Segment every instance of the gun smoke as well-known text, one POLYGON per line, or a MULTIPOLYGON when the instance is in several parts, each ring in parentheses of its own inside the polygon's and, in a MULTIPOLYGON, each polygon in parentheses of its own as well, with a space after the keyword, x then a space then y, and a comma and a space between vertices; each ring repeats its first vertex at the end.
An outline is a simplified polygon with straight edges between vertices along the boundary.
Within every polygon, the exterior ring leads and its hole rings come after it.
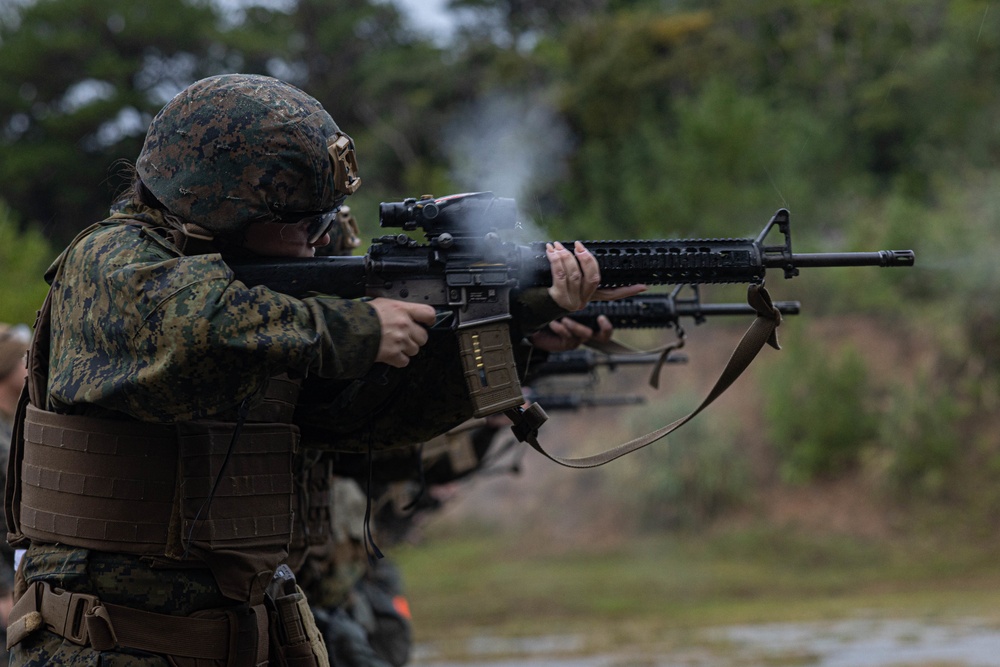
POLYGON ((493 191, 496 196, 516 198, 519 206, 519 219, 523 227, 524 241, 547 239, 535 216, 541 214, 536 197, 548 187, 566 176, 567 160, 573 149, 571 133, 556 111, 537 93, 488 94, 455 115, 445 134, 445 151, 449 158, 452 180, 464 191, 493 191))

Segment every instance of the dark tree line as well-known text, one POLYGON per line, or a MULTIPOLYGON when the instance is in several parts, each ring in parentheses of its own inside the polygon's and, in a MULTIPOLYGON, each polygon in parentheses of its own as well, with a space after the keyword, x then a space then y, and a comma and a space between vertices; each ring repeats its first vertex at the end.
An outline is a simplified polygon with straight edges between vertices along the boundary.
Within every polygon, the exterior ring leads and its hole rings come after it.
POLYGON ((589 235, 689 232, 737 233, 784 203, 809 214, 828 204, 831 184, 869 194, 896 190, 933 199, 935 176, 958 162, 989 165, 999 146, 995 84, 1000 70, 1000 15, 973 1, 893 0, 881 3, 708 0, 451 0, 457 27, 449 43, 413 30, 395 5, 369 0, 296 0, 279 8, 197 0, 169 3, 152 0, 27 0, 0 7, 0 195, 23 224, 38 225, 60 242, 102 215, 125 180, 121 162, 134 160, 151 117, 173 94, 198 77, 236 70, 286 78, 317 97, 358 144, 364 185, 356 203, 373 211, 376 200, 493 186, 512 188, 539 221, 589 235))

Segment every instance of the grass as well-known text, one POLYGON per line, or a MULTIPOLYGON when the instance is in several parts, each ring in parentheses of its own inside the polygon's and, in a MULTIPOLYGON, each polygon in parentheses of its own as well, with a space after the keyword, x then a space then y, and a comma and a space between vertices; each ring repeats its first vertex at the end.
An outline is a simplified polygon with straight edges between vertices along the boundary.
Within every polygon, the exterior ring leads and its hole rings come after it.
POLYGON ((943 545, 916 539, 875 543, 851 538, 817 537, 780 529, 759 528, 699 536, 666 535, 632 540, 618 546, 560 550, 540 539, 511 541, 510 536, 449 534, 433 537, 419 546, 396 546, 389 551, 401 568, 414 615, 415 640, 432 644, 447 657, 460 657, 464 640, 474 636, 529 637, 571 634, 583 637, 582 653, 690 643, 700 631, 715 626, 784 622, 825 621, 854 618, 946 620, 973 617, 992 623, 1000 621, 1000 569, 995 567, 997 553, 960 544, 943 545))

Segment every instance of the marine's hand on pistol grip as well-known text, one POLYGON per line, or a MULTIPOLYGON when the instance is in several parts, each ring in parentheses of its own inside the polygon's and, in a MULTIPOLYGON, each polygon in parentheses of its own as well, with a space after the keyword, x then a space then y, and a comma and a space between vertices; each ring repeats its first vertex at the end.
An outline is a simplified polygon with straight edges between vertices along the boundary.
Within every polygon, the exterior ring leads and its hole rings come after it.
POLYGON ((402 368, 408 365, 411 357, 415 356, 428 339, 428 328, 434 325, 436 320, 436 311, 432 306, 379 297, 367 302, 375 309, 380 321, 381 331, 380 345, 375 361, 385 363, 393 367, 402 368))

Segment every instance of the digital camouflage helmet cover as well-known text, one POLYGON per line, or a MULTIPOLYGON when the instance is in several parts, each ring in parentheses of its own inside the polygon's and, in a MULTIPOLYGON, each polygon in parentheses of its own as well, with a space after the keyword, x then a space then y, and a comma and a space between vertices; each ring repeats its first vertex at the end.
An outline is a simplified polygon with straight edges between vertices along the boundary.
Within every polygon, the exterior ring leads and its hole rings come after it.
POLYGON ((136 165, 139 179, 170 212, 216 234, 239 233, 251 222, 285 222, 296 216, 333 210, 360 186, 353 143, 317 100, 290 84, 262 75, 226 74, 199 80, 174 97, 153 119, 136 165))

